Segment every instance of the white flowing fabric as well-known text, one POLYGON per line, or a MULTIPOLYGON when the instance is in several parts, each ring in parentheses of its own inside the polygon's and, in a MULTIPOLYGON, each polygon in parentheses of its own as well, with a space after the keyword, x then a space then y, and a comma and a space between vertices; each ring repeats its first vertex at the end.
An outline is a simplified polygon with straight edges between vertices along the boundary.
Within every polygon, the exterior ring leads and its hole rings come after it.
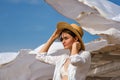
MULTIPOLYGON (((5 59, 5 62, 8 57, 10 61, 9 60, 9 64, 7 61, 7 64, 3 63, 5 64, 1 64, 0 69, 0 80, 47 80, 52 79, 53 74, 54 70, 54 66, 53 66, 46 64, 42 63, 39 61, 35 59, 35 55, 33 54, 29 54, 30 49, 29 51, 29 49, 24 49, 26 50, 21 50, 20 49, 19 54, 18 56, 16 52, 14 55, 14 59, 12 56, 13 56, 11 52, 11 55, 7 55, 7 52, 6 54, 5 52, 6 55, 0 57, 5 57, 4 61, 5 59)), ((1 53, 0 54, 4 54, 5 53, 1 53)), ((8 54, 10 54, 9 52, 8 54)))
POLYGON ((19 53, 17 52, 2 52, 4 53, 0 53, 0 65, 8 63, 12 61, 16 58, 19 53))
POLYGON ((107 0, 45 0, 45 1, 58 11, 60 13, 63 15, 76 21, 83 27, 83 29, 94 35, 96 34, 100 36, 101 36, 109 42, 107 43, 114 44, 118 44, 119 41, 120 43, 120 6, 117 5, 107 0))

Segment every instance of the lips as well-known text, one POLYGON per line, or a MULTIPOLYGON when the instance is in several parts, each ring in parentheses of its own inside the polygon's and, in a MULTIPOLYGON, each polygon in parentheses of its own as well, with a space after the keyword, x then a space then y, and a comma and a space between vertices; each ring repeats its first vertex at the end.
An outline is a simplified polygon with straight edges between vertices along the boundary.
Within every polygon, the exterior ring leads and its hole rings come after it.
POLYGON ((64 48, 66 45, 63 44, 64 48))
POLYGON ((64 47, 67 45, 63 44, 64 47))

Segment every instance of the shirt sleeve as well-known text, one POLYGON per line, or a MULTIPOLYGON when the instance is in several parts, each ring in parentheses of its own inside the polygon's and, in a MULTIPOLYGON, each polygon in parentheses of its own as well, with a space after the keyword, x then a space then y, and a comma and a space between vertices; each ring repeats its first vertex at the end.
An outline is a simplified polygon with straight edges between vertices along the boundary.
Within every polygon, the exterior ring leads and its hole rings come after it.
POLYGON ((72 64, 75 66, 81 66, 87 63, 90 63, 91 61, 91 56, 89 52, 88 51, 84 51, 80 53, 75 55, 70 56, 71 65, 72 64))
POLYGON ((36 51, 32 51, 28 53, 36 54, 36 59, 44 63, 55 65, 57 61, 60 57, 61 56, 56 56, 48 55, 47 52, 42 53, 34 52, 36 51))

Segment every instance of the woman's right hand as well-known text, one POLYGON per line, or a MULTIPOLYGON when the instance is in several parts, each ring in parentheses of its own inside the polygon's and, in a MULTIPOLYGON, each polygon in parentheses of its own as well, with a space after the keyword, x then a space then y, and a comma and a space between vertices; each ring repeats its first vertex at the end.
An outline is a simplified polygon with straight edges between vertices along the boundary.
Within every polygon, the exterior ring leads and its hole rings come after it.
POLYGON ((39 52, 41 53, 46 52, 48 52, 49 48, 54 41, 56 39, 60 36, 61 30, 55 30, 52 35, 45 44, 41 49, 39 52))
POLYGON ((60 36, 61 30, 56 29, 52 35, 52 38, 55 39, 56 39, 60 36))

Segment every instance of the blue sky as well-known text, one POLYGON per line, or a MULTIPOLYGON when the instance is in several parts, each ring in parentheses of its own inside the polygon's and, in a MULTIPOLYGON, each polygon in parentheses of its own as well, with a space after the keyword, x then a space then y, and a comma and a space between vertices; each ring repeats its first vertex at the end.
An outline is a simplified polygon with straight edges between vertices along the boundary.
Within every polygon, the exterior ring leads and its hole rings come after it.
MULTIPOLYGON (((18 51, 21 49, 34 49, 47 41, 47 40, 55 29, 56 27, 57 22, 62 21, 64 21, 70 23, 75 23, 75 21, 69 19, 56 12, 53 8, 46 3, 45 4, 44 0, 0 0, 0 52, 5 52, 9 51, 10 52, 14 51, 18 51)), ((98 38, 98 36, 94 36, 86 32, 83 38, 83 41, 86 43, 91 41, 97 38, 98 38)), ((114 2, 119 5, 120 5, 120 1, 118 0, 109 0, 114 2)))

